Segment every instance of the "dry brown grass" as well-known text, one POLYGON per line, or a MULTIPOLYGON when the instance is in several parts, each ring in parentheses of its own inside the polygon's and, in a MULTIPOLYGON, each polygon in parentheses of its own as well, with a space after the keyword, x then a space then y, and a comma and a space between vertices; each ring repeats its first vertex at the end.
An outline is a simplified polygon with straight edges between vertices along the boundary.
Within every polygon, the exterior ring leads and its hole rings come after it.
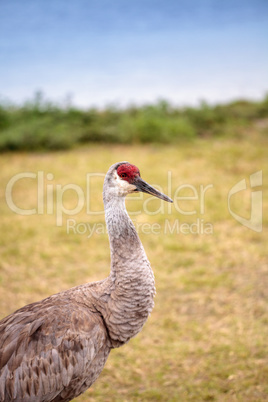
MULTIPOLYGON (((39 154, 6 154, 1 156, 1 203, 0 210, 2 226, 0 237, 1 258, 0 263, 0 313, 2 317, 23 305, 43 298, 48 295, 78 284, 103 278, 109 274, 109 252, 107 234, 95 234, 89 238, 84 234, 66 233, 66 216, 61 227, 57 227, 55 214, 24 216, 14 214, 7 206, 4 193, 8 180, 16 173, 42 171, 55 174, 52 185, 74 183, 85 189, 86 172, 106 172, 109 166, 116 161, 127 160, 139 166, 144 179, 153 184, 159 184, 167 192, 167 171, 172 171, 172 195, 180 184, 190 184, 194 186, 213 184, 213 188, 207 192, 205 213, 201 216, 198 201, 181 202, 181 207, 188 211, 196 208, 197 214, 190 216, 179 214, 173 205, 171 215, 166 204, 164 213, 150 215, 143 213, 133 217, 139 223, 160 223, 160 234, 139 233, 155 273, 157 290, 154 311, 141 333, 127 345, 112 352, 100 378, 86 394, 76 400, 84 401, 260 401, 268 400, 268 309, 267 305, 268 289, 267 228, 267 179, 268 175, 267 142, 255 135, 254 142, 247 140, 236 141, 230 140, 197 141, 176 147, 150 146, 90 146, 67 152, 39 154), (227 193, 234 184, 258 170, 263 170, 263 231, 258 233, 242 226, 230 216, 227 206, 227 193), (213 224, 213 234, 200 234, 164 233, 165 220, 192 223, 198 218, 213 224)), ((33 208, 36 204, 36 181, 28 179, 19 181, 14 188, 14 199, 22 208, 33 208)), ((92 181, 92 209, 102 206, 102 179, 92 181)), ((250 206, 249 191, 233 200, 236 211, 248 216, 250 206)), ((85 209, 73 218, 79 223, 104 223, 104 216, 87 215, 85 209)), ((126 205, 131 212, 143 208, 142 200, 129 200, 126 205)), ((65 207, 71 208, 75 206, 74 194, 70 191, 64 198, 65 207)), ((158 200, 148 203, 148 208, 159 208, 158 200)))

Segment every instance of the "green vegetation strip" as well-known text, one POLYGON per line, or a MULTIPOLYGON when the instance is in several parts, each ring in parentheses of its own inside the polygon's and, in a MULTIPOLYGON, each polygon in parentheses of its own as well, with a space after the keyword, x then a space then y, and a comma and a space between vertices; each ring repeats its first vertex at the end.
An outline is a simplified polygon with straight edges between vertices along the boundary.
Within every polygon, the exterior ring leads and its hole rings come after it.
POLYGON ((176 143, 186 140, 191 140, 198 137, 233 137, 240 138, 247 134, 245 128, 268 117, 268 96, 259 102, 242 100, 222 105, 211 106, 202 101, 198 107, 183 107, 179 108, 163 100, 152 105, 136 106, 130 106, 123 109, 113 106, 102 109, 91 108, 87 110, 83 110, 70 106, 63 106, 47 101, 41 93, 37 93, 32 100, 21 106, 0 102, 0 152, 19 150, 53 150, 68 149, 80 144, 89 142, 130 144, 155 143, 176 143))

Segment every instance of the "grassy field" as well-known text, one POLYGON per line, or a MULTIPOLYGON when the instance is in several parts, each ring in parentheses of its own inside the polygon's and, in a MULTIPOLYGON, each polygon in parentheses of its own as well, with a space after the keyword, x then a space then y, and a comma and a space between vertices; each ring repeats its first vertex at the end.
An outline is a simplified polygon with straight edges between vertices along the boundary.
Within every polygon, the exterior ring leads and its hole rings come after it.
MULTIPOLYGON (((154 309, 142 332, 125 346, 112 352, 100 377, 90 390, 76 401, 268 401, 268 272, 267 239, 268 216, 267 181, 268 173, 267 140, 253 132, 247 138, 238 140, 226 139, 196 140, 185 144, 160 146, 89 145, 69 151, 53 153, 18 153, 2 154, 0 161, 1 192, 0 275, 0 314, 1 318, 25 304, 38 300, 58 291, 86 282, 101 279, 108 275, 110 262, 107 234, 92 229, 91 237, 85 228, 102 228, 104 215, 88 214, 83 204, 80 212, 71 216, 63 213, 62 226, 57 226, 61 210, 50 214, 45 200, 43 213, 28 216, 14 213, 8 206, 5 197, 5 186, 15 174, 26 172, 44 172, 44 195, 55 199, 66 184, 77 184, 90 201, 90 211, 100 210, 102 206, 102 176, 93 177, 87 192, 86 173, 105 173, 110 165, 116 161, 127 160, 139 166, 143 179, 152 184, 159 184, 166 193, 171 185, 171 196, 195 196, 195 199, 177 200, 171 208, 157 200, 153 201, 146 195, 127 200, 127 208, 131 212, 155 274, 157 291, 154 309), (249 175, 260 170, 263 172, 263 186, 255 189, 263 191, 263 231, 259 233, 242 226, 229 213, 227 203, 228 191, 244 177, 249 186, 249 175), (200 185, 209 187, 202 202, 200 185), (182 184, 192 185, 192 190, 188 187, 174 194, 182 184), (209 229, 207 234, 202 232, 202 226, 209 229), (69 219, 73 219, 72 228, 68 227, 69 219), (200 232, 186 234, 187 230, 200 232), (182 211, 193 213, 186 216, 182 211)), ((16 206, 27 209, 39 207, 42 213, 42 190, 37 195, 37 178, 22 178, 13 185, 12 200, 16 206)), ((250 193, 248 189, 235 195, 231 201, 232 210, 248 218, 250 213, 250 193)), ((77 203, 77 195, 72 189, 63 194, 64 209, 73 209, 77 203)))

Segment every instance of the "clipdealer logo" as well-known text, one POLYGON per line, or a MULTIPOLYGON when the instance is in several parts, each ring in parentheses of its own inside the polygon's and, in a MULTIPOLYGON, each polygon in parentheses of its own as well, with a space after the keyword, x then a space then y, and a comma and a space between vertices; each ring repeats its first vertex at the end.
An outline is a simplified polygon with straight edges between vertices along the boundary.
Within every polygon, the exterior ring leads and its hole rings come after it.
MULTIPOLYGON (((22 172, 11 177, 6 186, 5 196, 8 207, 16 214, 27 216, 34 215, 55 215, 56 226, 63 226, 66 217, 66 225, 67 233, 86 234, 90 237, 95 233, 100 234, 105 232, 105 226, 103 222, 95 223, 77 222, 75 218, 84 208, 87 215, 104 215, 103 205, 99 206, 94 203, 94 179, 104 180, 105 173, 87 173, 85 183, 85 188, 73 183, 63 185, 54 183, 54 174, 41 171, 35 172, 22 172), (35 208, 23 209, 16 194, 16 184, 23 179, 34 180, 37 201, 35 208), (64 196, 67 191, 72 191, 75 204, 74 208, 68 208, 64 202, 64 196)), ((161 199, 158 203, 151 203, 156 198, 148 195, 143 200, 143 192, 134 197, 128 196, 128 202, 142 200, 142 209, 129 211, 129 215, 133 216, 144 213, 150 216, 160 214, 171 215, 176 211, 179 216, 198 216, 196 220, 191 219, 191 223, 179 221, 179 217, 172 221, 166 219, 162 226, 157 223, 138 223, 134 217, 133 222, 137 230, 146 234, 174 233, 189 234, 213 234, 213 223, 204 221, 206 198, 212 197, 213 184, 194 186, 190 184, 180 184, 177 188, 172 190, 172 172, 168 171, 167 176, 167 190, 158 185, 154 185, 160 192, 164 192, 174 200, 174 204, 165 205, 161 199)), ((262 186, 262 171, 260 170, 250 175, 251 203, 251 212, 248 220, 240 212, 244 210, 243 200, 241 196, 241 204, 238 212, 233 209, 231 200, 247 189, 246 178, 242 179, 231 188, 227 195, 228 211, 235 220, 247 228, 258 232, 262 232, 262 190, 258 187, 262 186)))
POLYGON ((247 190, 247 186, 245 178, 240 181, 234 185, 231 189, 228 194, 228 209, 230 213, 234 218, 237 221, 244 226, 254 231, 258 232, 262 232, 262 216, 263 212, 262 201, 262 190, 256 190, 256 187, 261 187, 263 183, 262 178, 262 171, 260 170, 250 175, 250 187, 251 191, 250 200, 251 207, 250 208, 250 217, 247 219, 239 214, 233 211, 231 207, 231 198, 235 195, 243 191, 247 190))

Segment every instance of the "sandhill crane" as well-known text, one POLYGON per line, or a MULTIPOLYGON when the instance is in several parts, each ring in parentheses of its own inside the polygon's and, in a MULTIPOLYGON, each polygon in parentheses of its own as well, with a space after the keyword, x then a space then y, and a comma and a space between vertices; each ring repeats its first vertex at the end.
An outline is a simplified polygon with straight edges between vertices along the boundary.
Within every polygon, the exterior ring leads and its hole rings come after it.
POLYGON ((70 401, 88 389, 100 374, 111 350, 124 344, 141 330, 153 307, 153 299, 155 292, 154 276, 143 247, 133 224, 127 213, 125 206, 125 196, 130 193, 140 191, 153 195, 168 202, 173 202, 170 198, 156 190, 141 179, 139 169, 128 162, 120 162, 111 166, 105 178, 103 196, 106 223, 108 230, 111 253, 111 273, 106 279, 72 288, 49 297, 41 301, 27 305, 0 321, 0 401, 42 402, 55 401, 70 401))

